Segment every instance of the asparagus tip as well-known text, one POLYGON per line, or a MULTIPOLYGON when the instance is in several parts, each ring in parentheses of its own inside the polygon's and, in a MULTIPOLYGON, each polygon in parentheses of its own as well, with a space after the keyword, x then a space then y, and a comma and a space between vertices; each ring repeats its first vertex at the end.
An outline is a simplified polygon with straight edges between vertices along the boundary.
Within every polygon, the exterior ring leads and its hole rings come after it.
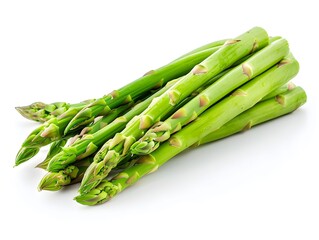
POLYGON ((108 201, 116 195, 120 191, 119 187, 110 182, 103 180, 98 186, 94 188, 90 191, 86 193, 81 193, 73 199, 82 205, 86 205, 91 206, 101 204, 107 201, 108 201))
POLYGON ((26 161, 30 159, 34 156, 39 152, 39 148, 37 147, 22 147, 19 151, 16 157, 15 164, 15 166, 17 166, 26 161))

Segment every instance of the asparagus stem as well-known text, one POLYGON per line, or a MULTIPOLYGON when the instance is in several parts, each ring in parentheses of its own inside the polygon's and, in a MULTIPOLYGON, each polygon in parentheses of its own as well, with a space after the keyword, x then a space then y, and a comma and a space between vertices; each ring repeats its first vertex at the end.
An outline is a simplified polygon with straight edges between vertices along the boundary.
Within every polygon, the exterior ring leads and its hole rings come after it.
POLYGON ((139 158, 138 165, 130 168, 117 176, 112 182, 104 181, 101 184, 91 188, 89 192, 83 192, 75 199, 80 203, 90 205, 104 202, 115 196, 119 192, 128 186, 134 183, 143 176, 158 169, 164 163, 181 152, 194 144, 212 132, 216 131, 226 123, 238 115, 252 107, 265 96, 287 82, 298 73, 299 65, 297 61, 290 55, 278 63, 278 64, 267 71, 239 88, 228 97, 224 99, 211 108, 206 111, 196 120, 172 136, 169 141, 164 142, 157 150, 148 155, 143 156, 139 158))
POLYGON ((132 153, 138 155, 146 155, 152 152, 158 148, 160 144, 170 138, 171 134, 178 131, 191 122, 207 109, 229 93, 251 79, 257 76, 277 63, 287 55, 289 51, 288 43, 285 39, 281 39, 274 42, 258 52, 241 64, 233 69, 184 106, 178 110, 169 118, 162 122, 157 123, 150 129, 146 133, 140 140, 132 145, 131 148, 132 153))
POLYGON ((184 76, 180 81, 154 101, 139 117, 132 120, 121 133, 117 133, 114 138, 109 140, 96 155, 93 162, 87 170, 82 181, 79 191, 82 193, 87 192, 99 184, 108 174, 121 160, 128 152, 132 144, 142 136, 144 132, 171 110, 176 105, 217 74, 230 67, 237 61, 255 51, 266 46, 269 40, 266 32, 262 29, 256 27, 238 37, 234 40, 230 40, 223 45, 220 49, 202 62, 194 67, 191 72, 184 76))

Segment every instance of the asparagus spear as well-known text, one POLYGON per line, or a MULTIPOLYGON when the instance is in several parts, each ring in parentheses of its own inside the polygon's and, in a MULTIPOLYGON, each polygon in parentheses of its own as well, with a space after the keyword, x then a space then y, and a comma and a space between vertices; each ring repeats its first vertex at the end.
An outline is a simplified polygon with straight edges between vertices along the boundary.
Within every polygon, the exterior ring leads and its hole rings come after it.
POLYGON ((140 140, 131 146, 131 153, 138 155, 146 155, 158 148, 160 144, 170 138, 171 134, 180 130, 184 126, 188 124, 207 109, 229 93, 246 82, 263 72, 277 63, 287 55, 289 51, 288 43, 285 39, 281 39, 274 42, 258 52, 241 64, 232 70, 213 84, 187 104, 178 110, 169 118, 162 122, 157 123, 150 129, 147 132, 140 140))
POLYGON ((184 99, 214 76, 231 66, 237 61, 255 51, 266 46, 269 40, 267 34, 263 29, 256 27, 238 37, 234 40, 229 41, 215 53, 210 56, 201 63, 195 66, 190 73, 185 76, 176 84, 165 93, 158 98, 138 117, 129 122, 126 127, 121 133, 117 133, 114 138, 109 140, 96 155, 93 162, 87 170, 82 181, 79 192, 86 192, 98 185, 101 180, 106 177, 110 170, 116 166, 120 162, 122 157, 126 155, 132 144, 142 136, 144 132, 171 110, 174 106, 184 99))
POLYGON ((160 166, 173 157, 194 144, 212 132, 216 131, 226 123, 254 105, 272 91, 284 84, 290 79, 296 75, 299 69, 299 63, 290 55, 275 66, 246 84, 239 88, 228 97, 224 99, 213 107, 209 109, 196 120, 172 136, 169 141, 164 142, 157 150, 148 155, 141 156, 138 161, 138 165, 132 167, 119 174, 112 182, 104 181, 88 192, 82 192, 80 196, 76 197, 75 200, 82 204, 93 205, 105 202, 130 185, 134 183, 140 178, 145 175, 156 170, 160 166))
MULTIPOLYGON (((263 106, 259 103, 252 108, 246 111, 237 117, 233 119, 218 130, 210 134, 199 141, 196 145, 197 146, 204 143, 213 141, 230 135, 245 129, 244 126, 248 125, 247 124, 249 120, 253 123, 248 126, 256 125, 257 124, 285 114, 289 112, 294 110, 291 105, 286 106, 282 107, 278 106, 276 112, 270 111, 268 110, 271 109, 268 104, 263 104, 263 106), (263 119, 260 118, 261 114, 262 112, 263 119), (251 110, 253 109, 260 109, 258 110, 251 110)), ((40 182, 39 186, 39 190, 44 190, 55 191, 59 190, 63 187, 71 184, 79 182, 82 180, 84 173, 93 160, 91 156, 76 162, 75 161, 74 165, 70 165, 64 169, 57 172, 50 172, 44 176, 40 182)), ((276 93, 281 94, 285 93, 292 90, 295 86, 294 84, 290 83, 288 88, 288 83, 272 92, 261 100, 264 101, 271 99, 275 97, 279 98, 276 93)), ((134 166, 135 160, 130 161, 130 158, 128 158, 128 163, 122 164, 118 170, 118 166, 115 168, 117 173, 121 169, 125 169, 130 166, 134 166)), ((112 179, 109 175, 107 179, 112 179)))

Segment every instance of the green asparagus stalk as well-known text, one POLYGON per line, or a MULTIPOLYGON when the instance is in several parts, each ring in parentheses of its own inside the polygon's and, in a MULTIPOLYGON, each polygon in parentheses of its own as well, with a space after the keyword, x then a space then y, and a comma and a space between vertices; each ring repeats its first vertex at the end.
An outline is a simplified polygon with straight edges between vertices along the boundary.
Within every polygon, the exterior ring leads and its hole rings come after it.
MULTIPOLYGON (((283 105, 283 107, 277 105, 279 104, 272 104, 278 108, 270 108, 268 104, 261 104, 259 103, 252 108, 246 111, 226 124, 218 130, 200 140, 196 145, 197 146, 204 143, 213 141, 230 135, 243 130, 249 121, 251 121, 249 127, 269 120, 273 118, 281 116, 289 112, 294 110, 292 104, 283 105), (269 109, 277 111, 275 112, 269 110, 269 109), (251 110, 253 109, 260 109, 258 110, 251 110), (264 116, 261 119, 260 116, 264 116)), ((93 160, 92 155, 82 160, 74 162, 74 165, 70 165, 64 169, 56 173, 50 172, 43 177, 39 185, 39 190, 59 191, 62 187, 79 182, 82 180, 84 173, 93 160)), ((262 99, 262 101, 266 101, 275 97, 281 98, 274 93, 282 94, 292 90, 296 86, 290 82, 289 87, 287 87, 288 83, 277 89, 262 99)), ((129 167, 134 165, 135 161, 129 158, 126 163, 113 169, 115 174, 129 167)), ((112 175, 107 177, 108 180, 112 179, 112 175)))
POLYGON ((195 119, 207 109, 229 93, 251 79, 257 76, 277 63, 287 55, 289 51, 288 42, 283 38, 272 43, 258 52, 241 64, 232 70, 209 87, 191 101, 178 110, 169 118, 164 121, 156 124, 146 132, 146 134, 138 141, 131 146, 131 152, 136 155, 146 155, 152 152, 159 147, 160 144, 170 138, 171 134, 178 131, 195 119))
POLYGON ((125 128, 125 126, 129 121, 142 112, 149 106, 153 99, 154 99, 162 94, 172 86, 178 81, 178 79, 170 82, 164 87, 145 100, 136 105, 132 109, 122 116, 116 119, 107 126, 92 134, 88 134, 83 136, 81 140, 78 141, 71 146, 63 149, 60 153, 54 156, 51 160, 48 165, 47 170, 53 172, 57 172, 66 168, 70 164, 74 163, 76 161, 84 158, 95 153, 100 146, 106 141, 112 137, 118 132, 125 128))
POLYGON ((188 125, 180 131, 173 135, 170 140, 163 143, 160 148, 148 155, 140 156, 138 164, 119 174, 112 182, 104 181, 88 192, 82 192, 81 195, 75 198, 79 203, 90 205, 94 205, 99 203, 103 203, 113 197, 128 186, 134 183, 143 176, 158 169, 157 168, 173 157, 194 144, 209 134, 217 130, 229 121, 253 106, 265 96, 274 90, 287 82, 298 73, 299 65, 297 61, 290 55, 275 66, 236 90, 229 97, 225 98, 214 106, 206 111, 195 121, 188 125))
POLYGON ((176 84, 165 93, 158 98, 137 118, 128 123, 126 127, 121 133, 117 133, 114 138, 109 140, 96 155, 93 162, 87 170, 85 174, 79 191, 82 193, 87 192, 96 186, 107 176, 111 169, 115 167, 128 152, 132 144, 142 136, 144 132, 171 110, 174 106, 184 99, 214 76, 233 65, 237 61, 253 52, 266 46, 269 40, 267 34, 263 29, 256 27, 238 37, 234 40, 230 40, 216 52, 199 64, 194 67, 191 72, 186 75, 176 84))

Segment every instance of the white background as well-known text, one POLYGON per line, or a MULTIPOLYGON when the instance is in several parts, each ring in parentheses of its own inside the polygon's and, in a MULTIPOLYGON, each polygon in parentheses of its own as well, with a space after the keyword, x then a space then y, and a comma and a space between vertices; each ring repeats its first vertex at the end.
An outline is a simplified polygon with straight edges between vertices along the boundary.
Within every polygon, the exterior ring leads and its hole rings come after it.
POLYGON ((222 239, 319 239, 319 199, 318 186, 319 180, 318 145, 318 67, 318 9, 314 1, 199 1, 66 1, 22 1, 9 0, 0 2, 0 56, 1 104, 0 219, 5 222, 1 224, 0 238, 9 233, 10 239, 17 237, 25 239, 112 239, 178 239, 185 238, 222 239), (45 149, 29 162, 16 168, 12 168, 15 156, 23 140, 37 124, 28 121, 19 116, 13 107, 41 100, 45 102, 61 101, 74 102, 89 98, 98 97, 137 78, 149 70, 160 66, 196 47, 215 40, 239 35, 254 26, 264 27, 272 36, 281 35, 289 40, 291 49, 301 65, 301 71, 294 81, 308 92, 308 103, 295 113, 255 128, 250 131, 200 148, 176 157, 153 174, 145 178, 108 203, 97 207, 84 207, 71 200, 76 194, 76 187, 57 192, 37 192, 37 184, 45 172, 33 167, 45 157, 45 149))

